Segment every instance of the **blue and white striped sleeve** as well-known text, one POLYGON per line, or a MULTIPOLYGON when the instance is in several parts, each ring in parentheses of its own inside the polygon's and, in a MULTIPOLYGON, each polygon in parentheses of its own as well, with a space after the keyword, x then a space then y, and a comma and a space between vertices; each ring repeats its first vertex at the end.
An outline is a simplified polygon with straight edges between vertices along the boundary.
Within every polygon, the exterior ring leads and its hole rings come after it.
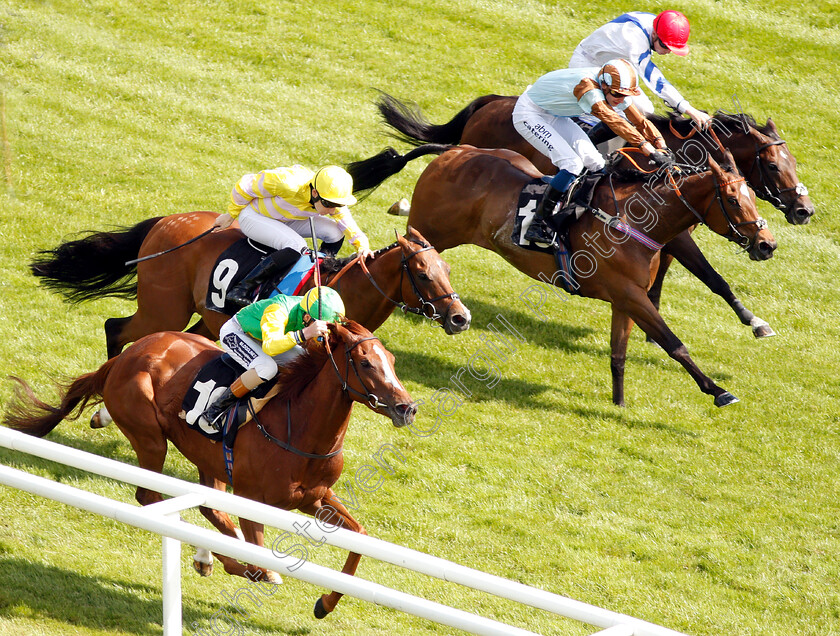
POLYGON ((639 74, 650 89, 670 106, 683 114, 689 106, 689 102, 685 100, 678 90, 667 80, 655 64, 652 59, 651 51, 648 49, 639 56, 636 61, 639 74))

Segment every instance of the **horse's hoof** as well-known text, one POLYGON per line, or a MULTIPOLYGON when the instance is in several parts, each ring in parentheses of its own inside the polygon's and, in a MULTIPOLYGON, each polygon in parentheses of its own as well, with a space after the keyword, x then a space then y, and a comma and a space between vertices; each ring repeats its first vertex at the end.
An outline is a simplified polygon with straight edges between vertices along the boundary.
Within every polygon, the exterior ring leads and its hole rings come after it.
POLYGON ((105 407, 103 407, 92 414, 90 421, 90 428, 95 429, 100 429, 109 425, 113 421, 105 407))
POLYGON ((754 316, 749 323, 756 338, 775 336, 775 332, 765 320, 754 316))
POLYGON ((322 598, 319 598, 315 605, 314 610, 314 616, 318 619, 322 619, 327 616, 328 613, 324 607, 322 598))
POLYGON ((714 401, 715 406, 721 407, 736 403, 740 401, 739 399, 729 392, 724 392, 716 397, 714 401))
POLYGON ((197 573, 203 577, 208 577, 212 575, 213 571, 213 563, 204 563, 194 560, 193 562, 193 566, 197 573))
POLYGON ((410 204, 408 200, 403 198, 391 205, 387 211, 388 214, 396 216, 409 216, 410 208, 410 204))
POLYGON ((761 338, 775 336, 776 332, 768 324, 752 328, 755 338, 761 338))
POLYGON ((268 583, 275 585, 282 585, 283 581, 280 575, 276 572, 269 570, 265 570, 265 575, 263 580, 268 583))

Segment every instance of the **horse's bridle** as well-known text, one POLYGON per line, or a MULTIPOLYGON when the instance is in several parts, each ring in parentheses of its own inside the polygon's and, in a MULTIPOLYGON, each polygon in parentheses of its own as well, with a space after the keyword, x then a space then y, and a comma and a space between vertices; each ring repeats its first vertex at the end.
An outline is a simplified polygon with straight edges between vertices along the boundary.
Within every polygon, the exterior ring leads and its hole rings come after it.
MULTIPOLYGON (((769 147, 786 144, 786 140, 778 139, 762 145, 755 141, 755 151, 752 165, 745 176, 750 177, 757 167, 761 190, 754 189, 757 197, 768 202, 781 211, 788 215, 797 198, 808 194, 807 188, 803 183, 799 182, 793 187, 781 189, 777 186, 769 173, 767 168, 761 157, 761 152, 769 147), (786 206, 781 199, 781 195, 793 191, 798 195, 786 206), (770 187, 771 183, 775 188, 775 194, 770 187)), ((697 130, 695 127, 689 135, 681 135, 675 128, 672 120, 670 126, 671 132, 678 138, 683 140, 691 138, 697 130)), ((708 134, 721 151, 725 152, 725 148, 711 126, 708 134)), ((741 114, 741 123, 744 133, 748 135, 752 127, 746 117, 741 114)))
MULTIPOLYGON (((714 182, 715 190, 715 199, 710 201, 702 215, 685 199, 669 173, 676 195, 701 223, 708 225, 706 219, 713 205, 717 201, 728 227, 727 233, 723 235, 727 240, 737 243, 746 251, 753 247, 758 236, 758 232, 751 238, 740 232, 738 228, 747 225, 755 224, 758 231, 768 226, 767 222, 761 216, 754 220, 737 223, 733 222, 724 204, 721 186, 716 177, 714 182)), ((747 181, 743 176, 721 184, 725 186, 747 181)))
POLYGON ((404 312, 419 315, 434 321, 442 318, 445 323, 453 304, 460 296, 454 292, 438 296, 427 300, 423 296, 415 279, 408 266, 409 260, 420 253, 433 249, 433 246, 411 239, 407 239, 421 248, 408 256, 402 255, 401 260, 401 268, 399 289, 402 290, 403 277, 407 276, 414 292, 420 304, 418 308, 409 307, 403 298, 399 301, 393 299, 383 291, 373 278, 363 261, 360 260, 360 264, 365 274, 371 283, 380 294, 404 312), (433 303, 447 298, 451 299, 443 315, 438 314, 433 303))
MULTIPOLYGON (((347 367, 345 377, 342 377, 327 341, 325 339, 325 345, 329 358, 341 384, 343 392, 350 392, 360 397, 373 409, 380 407, 388 407, 377 396, 368 389, 361 377, 351 356, 352 350, 361 343, 370 340, 379 340, 375 336, 362 338, 349 347, 345 343, 345 352, 347 367), (365 393, 363 393, 349 386, 348 379, 351 366, 365 393)), ((285 442, 270 434, 260 422, 251 400, 248 400, 247 405, 248 410, 258 430, 270 441, 283 449, 303 457, 311 459, 327 459, 335 456, 342 452, 343 446, 326 454, 309 453, 293 447, 289 442, 285 442)), ((287 440, 291 441, 291 399, 287 405, 287 440)))
POLYGON ((808 194, 807 187, 799 181, 795 186, 783 189, 776 185, 760 155, 763 150, 773 146, 786 144, 785 140, 780 139, 761 145, 756 142, 753 162, 747 174, 749 177, 757 168, 762 190, 756 190, 756 196, 768 202, 787 215, 794 205, 797 198, 808 194), (789 204, 785 205, 780 196, 789 192, 795 192, 797 196, 793 198, 789 204), (775 189, 775 194, 770 187, 771 183, 775 189))

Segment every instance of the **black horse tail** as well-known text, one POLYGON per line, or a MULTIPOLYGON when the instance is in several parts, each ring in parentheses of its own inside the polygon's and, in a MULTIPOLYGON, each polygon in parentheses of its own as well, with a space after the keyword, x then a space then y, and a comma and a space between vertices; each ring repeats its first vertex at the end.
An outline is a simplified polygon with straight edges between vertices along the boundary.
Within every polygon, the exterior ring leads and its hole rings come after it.
POLYGON ((408 162, 416 158, 430 154, 440 154, 452 148, 452 145, 438 144, 425 144, 414 149, 402 156, 393 148, 389 147, 376 155, 367 159, 351 163, 346 166, 347 171, 353 177, 354 192, 362 192, 374 189, 389 177, 401 171, 408 162))
POLYGON ((76 420, 90 401, 102 395, 106 379, 116 359, 112 358, 103 364, 97 371, 80 376, 69 384, 62 387, 63 396, 59 405, 54 407, 37 398, 29 385, 23 380, 14 376, 9 377, 17 383, 12 401, 4 418, 4 424, 8 427, 36 437, 43 437, 53 430, 64 419, 76 420))
POLYGON ((435 125, 427 121, 417 105, 408 105, 385 93, 381 94, 376 106, 386 124, 397 131, 391 135, 403 142, 416 146, 427 143, 459 144, 467 122, 479 109, 492 102, 505 97, 497 95, 488 95, 477 98, 458 113, 447 124, 435 125))
POLYGON ((141 222, 132 227, 122 227, 110 232, 91 232, 82 238, 66 242, 53 249, 39 251, 29 267, 33 275, 40 278, 43 285, 52 291, 63 295, 68 302, 77 303, 110 296, 132 300, 136 298, 136 265, 126 266, 126 262, 137 258, 141 245, 153 227, 162 217, 155 217, 141 222))

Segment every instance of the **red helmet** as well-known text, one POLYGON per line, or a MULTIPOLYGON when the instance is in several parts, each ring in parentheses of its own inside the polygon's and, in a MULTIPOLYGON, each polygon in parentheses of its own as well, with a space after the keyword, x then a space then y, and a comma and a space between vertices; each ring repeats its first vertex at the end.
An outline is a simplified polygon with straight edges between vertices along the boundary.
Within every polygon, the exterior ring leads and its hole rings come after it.
POLYGON ((687 43, 690 33, 690 25, 688 19, 681 12, 673 10, 668 10, 658 14, 653 23, 653 28, 660 41, 672 52, 677 55, 684 56, 690 52, 687 43))

